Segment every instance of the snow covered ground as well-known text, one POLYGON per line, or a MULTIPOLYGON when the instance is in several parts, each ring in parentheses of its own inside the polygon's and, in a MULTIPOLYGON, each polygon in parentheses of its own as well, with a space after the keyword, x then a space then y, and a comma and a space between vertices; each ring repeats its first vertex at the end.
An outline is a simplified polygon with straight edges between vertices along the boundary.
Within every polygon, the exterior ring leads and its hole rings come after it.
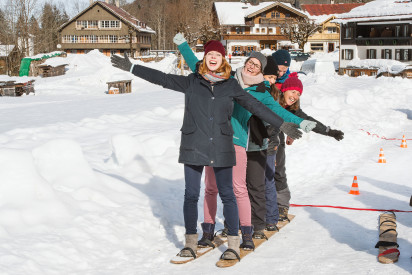
MULTIPOLYGON (((183 95, 146 82, 110 66, 110 59, 93 50, 88 55, 71 55, 67 57, 68 68, 67 75, 49 78, 37 78, 35 84, 36 94, 18 98, 0 97, 0 264, 0 274, 233 274, 241 272, 248 274, 410 274, 412 267, 412 213, 397 213, 397 228, 401 254, 398 263, 385 265, 377 263, 378 219, 379 212, 346 210, 326 208, 291 208, 290 212, 296 215, 294 221, 231 269, 218 269, 215 265, 224 247, 186 265, 173 265, 168 262, 183 246, 184 231, 182 210, 184 189, 183 166, 177 162, 183 111, 183 95), (133 94, 107 95, 107 80, 132 79, 133 94)), ((350 77, 334 75, 300 75, 304 85, 302 104, 303 110, 327 125, 345 132, 345 139, 338 143, 332 138, 310 133, 287 148, 287 168, 293 203, 335 205, 351 207, 412 210, 408 203, 412 192, 411 178, 412 140, 407 149, 400 148, 401 141, 381 139, 366 132, 389 138, 412 138, 412 80, 397 78, 350 77), (348 195, 354 176, 358 177, 360 196, 348 195), (380 147, 384 150, 387 164, 377 164, 380 147)), ((164 61, 146 65, 170 73, 177 73, 175 57, 169 56, 164 61)), ((223 227, 222 210, 219 204, 217 230, 223 227)), ((199 210, 203 205, 203 195, 199 203, 199 210)))

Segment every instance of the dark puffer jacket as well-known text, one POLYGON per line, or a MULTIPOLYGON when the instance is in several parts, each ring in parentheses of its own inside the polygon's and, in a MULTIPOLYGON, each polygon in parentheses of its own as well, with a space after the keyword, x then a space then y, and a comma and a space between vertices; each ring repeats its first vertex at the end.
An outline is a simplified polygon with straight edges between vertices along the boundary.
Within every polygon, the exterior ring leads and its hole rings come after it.
POLYGON ((263 120, 277 128, 283 123, 282 119, 254 97, 243 90, 236 80, 232 78, 218 82, 212 85, 197 73, 191 74, 188 76, 182 76, 170 74, 166 74, 157 70, 138 65, 134 65, 131 73, 150 82, 185 94, 185 108, 181 140, 179 162, 186 164, 220 167, 230 167, 236 164, 234 147, 233 142, 233 130, 230 122, 233 109, 233 100, 263 120))

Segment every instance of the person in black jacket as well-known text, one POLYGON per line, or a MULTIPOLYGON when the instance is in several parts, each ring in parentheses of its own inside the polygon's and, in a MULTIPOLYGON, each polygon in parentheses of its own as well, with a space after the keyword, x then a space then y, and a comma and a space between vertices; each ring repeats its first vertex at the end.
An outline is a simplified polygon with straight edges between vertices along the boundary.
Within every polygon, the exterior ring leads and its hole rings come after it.
MULTIPOLYGON (((268 151, 275 152, 276 158, 276 166, 268 174, 268 165, 273 167, 273 163, 267 163, 267 191, 267 214, 266 218, 268 230, 274 229, 278 220, 287 220, 291 196, 287 181, 285 162, 285 133, 279 132, 276 128, 272 128, 270 139, 270 143, 268 151), (274 188, 268 187, 268 185, 272 186, 273 178, 275 183, 276 191, 276 195, 268 190, 274 188), (275 197, 276 203, 273 203, 273 197, 275 197), (278 208, 273 206, 277 204, 278 208)), ((303 112, 300 106, 300 97, 303 91, 303 87, 302 83, 298 78, 297 73, 291 73, 282 85, 280 92, 275 86, 271 93, 277 101, 285 108, 297 116, 304 119, 316 122, 316 127, 312 130, 316 133, 332 137, 339 141, 343 139, 344 135, 343 131, 331 129, 312 117, 303 112)), ((286 139, 286 144, 291 145, 294 139, 288 136, 286 139)))
POLYGON ((213 167, 220 196, 224 206, 223 212, 228 228, 228 248, 222 255, 223 259, 239 259, 239 251, 240 240, 238 235, 239 221, 237 205, 232 185, 232 167, 236 164, 233 140, 233 131, 230 120, 233 109, 233 100, 263 120, 297 138, 301 138, 301 133, 293 123, 285 123, 282 119, 254 97, 243 90, 236 80, 230 77, 231 68, 225 58, 225 49, 219 41, 212 40, 205 44, 205 55, 197 71, 187 76, 183 76, 168 74, 143 66, 131 63, 128 58, 115 55, 111 58, 113 66, 131 72, 135 75, 148 81, 185 94, 185 106, 180 147, 179 162, 184 164, 185 182, 185 192, 183 208, 186 232, 185 237, 185 246, 178 255, 185 257, 196 257, 198 239, 197 230, 198 211, 197 206, 200 191, 201 177, 205 165, 213 167))

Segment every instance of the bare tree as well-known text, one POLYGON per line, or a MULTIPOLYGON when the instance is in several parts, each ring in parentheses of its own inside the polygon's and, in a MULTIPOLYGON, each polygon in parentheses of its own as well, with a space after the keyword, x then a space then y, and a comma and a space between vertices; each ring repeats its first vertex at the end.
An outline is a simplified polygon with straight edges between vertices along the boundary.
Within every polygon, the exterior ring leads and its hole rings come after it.
POLYGON ((307 43, 309 37, 320 28, 320 25, 312 21, 307 18, 300 18, 293 21, 288 22, 284 23, 283 28, 283 34, 287 36, 289 40, 293 43, 297 43, 299 46, 299 48, 303 49, 305 44, 307 43))

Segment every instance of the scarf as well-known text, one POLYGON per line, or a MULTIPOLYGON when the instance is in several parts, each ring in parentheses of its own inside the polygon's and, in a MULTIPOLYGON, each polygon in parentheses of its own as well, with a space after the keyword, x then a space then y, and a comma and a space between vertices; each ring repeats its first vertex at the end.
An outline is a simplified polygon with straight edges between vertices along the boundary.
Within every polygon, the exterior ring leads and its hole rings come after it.
POLYGON ((215 83, 221 81, 226 80, 226 78, 222 77, 222 73, 214 73, 210 71, 209 72, 201 76, 205 79, 211 83, 215 83))
POLYGON ((243 73, 244 67, 243 67, 236 69, 235 77, 238 81, 242 88, 244 89, 251 86, 256 85, 264 81, 264 78, 262 73, 257 74, 259 75, 253 76, 247 75, 243 73))

